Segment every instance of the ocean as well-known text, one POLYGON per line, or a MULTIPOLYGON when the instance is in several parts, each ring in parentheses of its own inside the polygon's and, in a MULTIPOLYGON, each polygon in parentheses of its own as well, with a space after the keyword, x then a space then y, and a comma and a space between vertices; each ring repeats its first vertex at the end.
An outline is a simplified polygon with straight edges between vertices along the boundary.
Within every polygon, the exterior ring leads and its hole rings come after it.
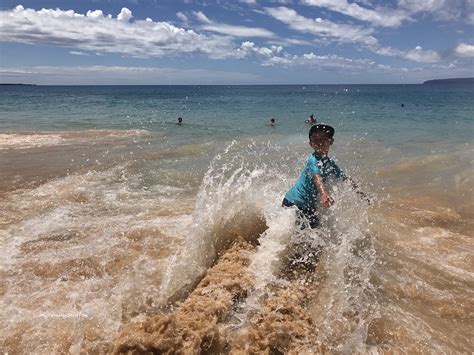
POLYGON ((0 86, 0 351, 6 353, 121 353, 130 351, 168 353, 372 353, 474 353, 474 179, 473 175, 474 89, 472 85, 441 84, 437 85, 302 85, 280 86, 0 86), (311 113, 337 130, 330 155, 370 198, 370 205, 342 181, 329 186, 335 203, 330 209, 318 211, 322 225, 318 229, 299 228, 294 208, 281 208, 281 199, 297 178, 311 150, 308 144, 309 125, 304 122, 311 113))

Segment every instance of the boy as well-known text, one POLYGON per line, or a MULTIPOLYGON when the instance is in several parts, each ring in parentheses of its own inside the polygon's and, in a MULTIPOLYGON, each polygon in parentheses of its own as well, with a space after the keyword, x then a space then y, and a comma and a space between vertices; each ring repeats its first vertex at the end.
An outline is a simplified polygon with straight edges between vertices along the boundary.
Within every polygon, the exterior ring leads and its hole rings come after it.
MULTIPOLYGON (((315 213, 318 203, 324 208, 328 208, 335 203, 326 186, 327 181, 331 178, 347 180, 351 182, 353 188, 358 189, 357 185, 345 175, 333 160, 328 157, 329 148, 334 142, 333 138, 335 131, 333 127, 325 124, 315 124, 309 131, 309 145, 313 148, 314 152, 308 159, 296 183, 286 194, 283 200, 283 206, 290 207, 294 205, 299 209, 301 214, 308 220, 311 228, 316 228, 319 224, 319 220, 315 213)), ((366 199, 365 194, 361 191, 356 192, 366 199)))

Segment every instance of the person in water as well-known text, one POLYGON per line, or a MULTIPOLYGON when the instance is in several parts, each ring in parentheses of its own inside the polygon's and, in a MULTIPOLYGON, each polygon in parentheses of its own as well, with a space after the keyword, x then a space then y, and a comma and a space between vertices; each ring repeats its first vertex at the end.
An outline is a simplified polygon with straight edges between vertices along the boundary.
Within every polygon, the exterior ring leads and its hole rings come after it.
POLYGON ((311 228, 315 228, 320 224, 316 212, 318 205, 324 208, 328 208, 335 204, 326 185, 330 179, 335 179, 348 180, 356 191, 370 203, 366 196, 350 178, 345 175, 339 167, 328 155, 329 150, 334 141, 334 128, 325 124, 315 124, 309 131, 309 144, 314 151, 308 158, 295 185, 287 192, 283 200, 282 205, 286 207, 296 206, 298 208, 300 217, 302 216, 308 221, 311 228))
POLYGON ((180 125, 181 125, 183 120, 182 117, 178 117, 178 121, 177 124, 180 125))
POLYGON ((307 120, 305 122, 309 124, 316 124, 317 122, 316 117, 315 119, 314 114, 311 114, 307 120))
POLYGON ((274 118, 271 118, 269 125, 271 126, 275 126, 276 124, 276 123, 274 118))

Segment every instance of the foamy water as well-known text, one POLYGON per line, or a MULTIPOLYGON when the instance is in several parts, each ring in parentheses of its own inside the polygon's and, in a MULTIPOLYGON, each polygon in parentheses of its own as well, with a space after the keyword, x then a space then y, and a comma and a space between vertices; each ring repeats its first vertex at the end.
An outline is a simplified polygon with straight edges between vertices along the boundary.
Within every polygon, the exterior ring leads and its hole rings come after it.
POLYGON ((109 140, 116 142, 118 138, 137 137, 141 137, 149 135, 149 131, 141 130, 117 131, 109 130, 90 130, 92 131, 80 132, 71 131, 59 132, 24 132, 5 134, 0 134, 0 149, 23 149, 39 147, 46 147, 66 145, 91 144, 91 140, 94 138, 102 144, 109 140))
MULTIPOLYGON (((257 126, 251 135, 244 119, 229 126, 193 123, 178 126, 169 121, 156 130, 141 125, 123 129, 4 131, 0 134, 0 310, 0 351, 7 353, 102 353, 136 351, 215 353, 387 353, 469 353, 473 351, 474 272, 473 239, 473 147, 470 141, 419 135, 423 126, 433 129, 428 122, 414 124, 414 130, 399 138, 364 128, 347 132, 356 123, 334 120, 337 141, 330 152, 370 197, 371 205, 361 199, 343 182, 330 187, 336 203, 330 210, 320 211, 322 226, 316 230, 299 229, 294 208, 281 208, 282 196, 294 182, 309 153, 305 124, 298 128, 257 126), (239 128, 246 134, 234 134, 239 128)), ((375 122, 374 127, 381 130, 384 124, 375 122)))
MULTIPOLYGON (((2 348, 9 352, 52 352, 111 351, 130 338, 123 333, 129 325, 160 321, 161 317, 179 311, 178 301, 192 297, 197 283, 239 237, 255 246, 245 253, 248 262, 234 268, 247 272, 251 285, 241 285, 246 291, 226 306, 226 317, 217 321, 201 319, 198 334, 204 334, 208 322, 214 322, 219 335, 221 351, 261 351, 272 348, 281 351, 379 352, 387 350, 434 352, 464 351, 472 348, 472 233, 472 175, 468 174, 470 154, 461 146, 454 160, 441 155, 418 159, 418 174, 432 173, 434 186, 418 185, 416 173, 406 183, 405 174, 411 167, 409 159, 378 168, 379 177, 375 179, 362 172, 365 187, 374 199, 370 207, 343 184, 332 187, 336 205, 322 214, 322 227, 317 230, 300 230, 296 227, 294 210, 279 208, 284 190, 291 184, 304 160, 304 146, 292 151, 280 143, 252 139, 232 142, 212 158, 199 183, 172 184, 173 177, 152 174, 159 164, 150 169, 149 151, 134 152, 135 157, 103 169, 74 172, 31 188, 26 187, 6 193, 2 205, 2 247, 1 330, 2 348), (452 177, 445 172, 460 166, 468 167, 452 177), (376 180, 383 181, 384 186, 370 187, 376 180), (428 200, 417 197, 417 193, 425 195, 431 190, 428 200), (283 342, 273 335, 287 333, 283 342), (445 203, 458 196, 456 204, 445 203), (443 193, 444 184, 453 185, 443 193)), ((190 300, 194 307, 185 314, 190 317, 210 307, 190 300)), ((185 159, 196 150, 184 147, 173 159, 185 159)), ((230 276, 221 270, 212 279, 218 286, 230 276)), ((353 155, 343 148, 334 152, 342 160, 353 155)), ((192 327, 182 317, 177 326, 192 327)), ((156 333, 152 338, 158 341, 164 334, 156 333)))

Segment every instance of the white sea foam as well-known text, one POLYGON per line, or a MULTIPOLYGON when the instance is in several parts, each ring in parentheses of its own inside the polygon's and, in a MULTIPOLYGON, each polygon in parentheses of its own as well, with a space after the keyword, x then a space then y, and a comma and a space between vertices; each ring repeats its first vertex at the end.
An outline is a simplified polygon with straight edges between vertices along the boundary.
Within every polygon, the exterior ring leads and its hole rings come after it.
MULTIPOLYGON (((9 221, 0 229, 2 288, 0 307, 3 311, 0 317, 4 326, 0 333, 0 339, 8 339, 27 323, 29 338, 17 341, 15 345, 26 351, 37 351, 50 352, 64 341, 57 329, 62 328, 73 345, 71 349, 91 348, 95 345, 83 337, 87 329, 95 329, 97 346, 110 340, 124 320, 139 314, 143 306, 154 308, 165 255, 180 242, 176 237, 183 237, 183 231, 175 229, 188 223, 186 214, 169 208, 171 202, 164 189, 152 189, 153 193, 139 188, 140 174, 132 173, 127 163, 99 172, 91 171, 53 180, 33 189, 10 195, 4 202, 1 209, 14 211, 14 220, 9 221), (127 180, 121 179, 125 172, 127 180)), ((186 202, 184 193, 180 195, 180 207, 185 210, 187 205, 193 205, 192 197, 186 202)))
POLYGON ((212 264, 217 253, 235 238, 241 236, 249 240, 254 241, 260 238, 262 232, 269 226, 274 229, 282 228, 269 221, 269 215, 275 212, 275 208, 280 205, 285 182, 285 175, 275 167, 281 162, 274 159, 280 148, 266 143, 248 143, 233 141, 222 152, 213 159, 200 187, 191 225, 186 228, 192 232, 181 250, 171 257, 167 268, 162 286, 162 295, 164 301, 186 284, 192 284, 212 264), (270 165, 273 159, 274 166, 270 165))
POLYGON ((60 135, 53 134, 43 135, 38 135, 34 134, 30 135, 8 134, 0 134, 0 149, 23 149, 35 147, 49 146, 60 145, 65 143, 66 139, 60 135))
POLYGON ((47 147, 63 145, 82 144, 90 143, 91 140, 106 142, 111 140, 130 137, 143 137, 151 134, 150 132, 143 130, 91 130, 87 131, 69 131, 47 132, 31 132, 9 133, 0 133, 0 150, 9 149, 24 149, 40 147, 47 147))

